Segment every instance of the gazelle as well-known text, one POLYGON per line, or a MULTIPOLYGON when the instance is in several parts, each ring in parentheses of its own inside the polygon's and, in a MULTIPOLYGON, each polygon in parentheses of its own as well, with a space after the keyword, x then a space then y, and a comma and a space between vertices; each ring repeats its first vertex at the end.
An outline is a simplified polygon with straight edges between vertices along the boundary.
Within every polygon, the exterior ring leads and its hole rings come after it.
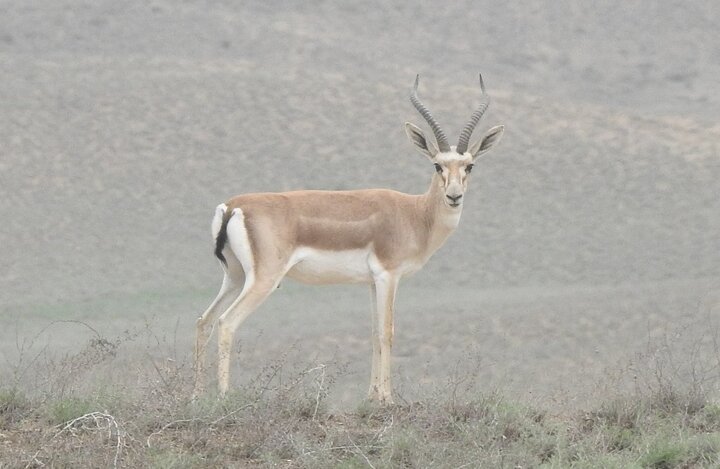
POLYGON ((372 328, 372 361, 369 399, 391 403, 391 350, 393 338, 393 317, 395 297, 400 279, 419 270, 457 227, 471 170, 478 157, 491 149, 502 136, 504 126, 493 127, 478 141, 468 147, 471 134, 490 103, 480 75, 482 102, 462 131, 457 146, 451 146, 437 122, 417 97, 418 75, 410 96, 411 102, 431 127, 437 143, 433 144, 416 125, 405 123, 405 131, 414 145, 434 166, 429 189, 423 195, 411 195, 385 189, 341 191, 322 191, 308 190, 279 193, 259 193, 240 195, 217 207, 211 228, 215 244, 215 251, 224 271, 224 278, 219 294, 198 320, 195 352, 196 394, 202 390, 205 350, 211 332, 207 328, 217 320, 219 361, 218 366, 218 385, 221 396, 228 390, 230 359, 234 333, 243 321, 274 291, 285 276, 310 284, 365 283, 370 285, 373 303, 372 328))

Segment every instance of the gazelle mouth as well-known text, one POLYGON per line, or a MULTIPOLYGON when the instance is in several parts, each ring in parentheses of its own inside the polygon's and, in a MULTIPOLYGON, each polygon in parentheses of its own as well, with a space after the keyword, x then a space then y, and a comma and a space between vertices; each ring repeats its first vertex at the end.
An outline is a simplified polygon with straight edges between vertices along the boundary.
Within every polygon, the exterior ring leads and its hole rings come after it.
POLYGON ((455 208, 460 206, 462 204, 457 202, 455 203, 448 203, 449 206, 455 208))

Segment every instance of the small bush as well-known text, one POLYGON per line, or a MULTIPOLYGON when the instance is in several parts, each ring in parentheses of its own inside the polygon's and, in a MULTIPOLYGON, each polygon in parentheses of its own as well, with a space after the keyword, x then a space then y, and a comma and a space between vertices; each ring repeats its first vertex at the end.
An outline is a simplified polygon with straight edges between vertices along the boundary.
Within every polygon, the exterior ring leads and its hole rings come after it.
POLYGON ((4 428, 9 425, 16 423, 24 418, 32 409, 28 400, 23 393, 14 388, 9 390, 0 390, 0 428, 4 428))
POLYGON ((687 462, 691 465, 698 465, 702 467, 716 467, 720 466, 720 434, 716 433, 712 434, 706 434, 698 435, 689 440, 687 446, 687 462))
POLYGON ((68 397, 51 403, 48 409, 47 414, 48 419, 51 424, 58 425, 72 420, 82 416, 90 412, 92 407, 91 401, 84 399, 72 397, 68 397))
POLYGON ((423 467, 420 458, 424 445, 421 437, 416 432, 411 429, 395 432, 386 450, 389 453, 387 458, 391 467, 423 467))
POLYGON ((710 403, 704 406, 702 410, 693 415, 689 423, 691 427, 699 431, 708 432, 716 432, 720 431, 720 405, 710 403))
POLYGON ((646 454, 640 459, 640 463, 645 467, 655 469, 672 469, 678 467, 685 458, 686 454, 686 448, 682 445, 675 442, 664 440, 653 444, 648 450, 646 454))
POLYGON ((642 422, 644 408, 642 400, 624 397, 620 397, 609 401, 600 405, 599 409, 586 415, 586 428, 589 430, 598 425, 602 426, 609 425, 630 430, 637 428, 642 422))
POLYGON ((607 449, 612 452, 628 450, 632 448, 637 437, 636 433, 631 429, 611 425, 604 431, 608 435, 607 442, 607 449))

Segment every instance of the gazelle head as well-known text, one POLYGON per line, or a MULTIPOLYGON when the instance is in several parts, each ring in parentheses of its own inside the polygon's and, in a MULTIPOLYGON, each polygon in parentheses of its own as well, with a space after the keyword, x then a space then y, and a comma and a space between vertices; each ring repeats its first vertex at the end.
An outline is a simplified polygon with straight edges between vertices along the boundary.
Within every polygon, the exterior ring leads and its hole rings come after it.
POLYGON ((443 201, 450 209, 459 209, 462 205, 463 197, 467 188, 468 178, 476 159, 481 155, 489 151, 500 139, 505 127, 501 125, 492 128, 481 138, 468 147, 471 134, 489 105, 489 97, 486 93, 481 74, 479 79, 483 100, 462 131, 457 146, 450 146, 444 133, 435 119, 419 99, 417 93, 419 75, 417 75, 410 98, 414 106, 430 126, 437 142, 437 146, 427 139, 421 129, 409 122, 405 122, 405 130, 412 142, 419 150, 423 154, 429 158, 439 176, 437 184, 442 186, 443 201))

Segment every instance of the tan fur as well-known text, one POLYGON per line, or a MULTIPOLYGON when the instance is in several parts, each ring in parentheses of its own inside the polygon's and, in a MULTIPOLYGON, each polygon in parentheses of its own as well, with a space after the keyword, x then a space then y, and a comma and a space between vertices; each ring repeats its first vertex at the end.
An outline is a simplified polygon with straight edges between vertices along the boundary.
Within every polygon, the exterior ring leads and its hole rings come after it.
MULTIPOLYGON (((338 251, 371 247, 385 269, 393 270, 408 259, 427 260, 451 231, 443 226, 436 226, 435 219, 444 211, 436 199, 438 190, 421 195, 410 195, 385 189, 350 191, 300 191, 280 193, 262 193, 239 195, 229 200, 227 212, 231 213, 237 207, 244 212, 249 237, 259 265, 263 265, 263 256, 278 256, 287 260, 296 246, 306 246, 321 250, 338 251)), ((433 179, 433 187, 440 187, 439 177, 433 179)))

